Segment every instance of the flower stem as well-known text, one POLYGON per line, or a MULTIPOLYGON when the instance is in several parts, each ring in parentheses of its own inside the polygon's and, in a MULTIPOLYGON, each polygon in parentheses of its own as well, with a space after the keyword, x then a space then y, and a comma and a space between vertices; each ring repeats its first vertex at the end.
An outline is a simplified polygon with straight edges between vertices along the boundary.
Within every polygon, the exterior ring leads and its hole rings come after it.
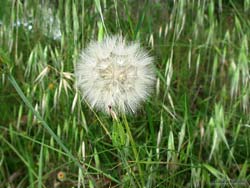
POLYGON ((132 148, 135 158, 136 163, 138 168, 139 173, 142 186, 143 188, 144 186, 144 179, 143 172, 141 168, 141 166, 139 162, 139 157, 138 152, 136 148, 136 145, 133 138, 132 134, 130 130, 130 128, 127 121, 126 116, 123 112, 123 115, 122 115, 126 130, 127 133, 129 137, 131 144, 132 148))

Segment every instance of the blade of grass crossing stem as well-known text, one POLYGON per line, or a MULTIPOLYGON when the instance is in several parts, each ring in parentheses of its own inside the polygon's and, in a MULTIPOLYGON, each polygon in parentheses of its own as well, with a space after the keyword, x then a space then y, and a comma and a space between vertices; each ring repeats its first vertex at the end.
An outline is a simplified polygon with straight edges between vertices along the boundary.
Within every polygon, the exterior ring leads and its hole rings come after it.
MULTIPOLYGON (((81 168, 82 168, 82 165, 80 163, 71 153, 62 142, 61 140, 53 131, 43 119, 41 116, 34 108, 25 96, 21 89, 12 75, 8 75, 8 78, 11 83, 16 90, 19 95, 22 99, 24 103, 29 107, 32 112, 41 123, 43 126, 47 131, 54 139, 65 152, 70 159, 74 161, 75 164, 81 168)), ((113 181, 119 184, 121 182, 110 175, 88 164, 85 164, 87 167, 91 169, 96 171, 96 172, 100 173, 113 181)))

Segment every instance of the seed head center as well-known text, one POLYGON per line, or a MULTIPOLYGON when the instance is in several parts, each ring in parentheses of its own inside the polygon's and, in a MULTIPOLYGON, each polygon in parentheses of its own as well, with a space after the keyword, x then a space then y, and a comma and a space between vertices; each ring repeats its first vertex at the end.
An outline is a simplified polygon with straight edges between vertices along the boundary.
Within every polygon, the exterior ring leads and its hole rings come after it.
POLYGON ((102 78, 103 79, 110 82, 116 85, 118 82, 119 86, 120 84, 124 84, 126 82, 128 73, 127 74, 127 70, 125 66, 118 65, 114 63, 111 63, 104 69, 99 70, 99 72, 102 78))

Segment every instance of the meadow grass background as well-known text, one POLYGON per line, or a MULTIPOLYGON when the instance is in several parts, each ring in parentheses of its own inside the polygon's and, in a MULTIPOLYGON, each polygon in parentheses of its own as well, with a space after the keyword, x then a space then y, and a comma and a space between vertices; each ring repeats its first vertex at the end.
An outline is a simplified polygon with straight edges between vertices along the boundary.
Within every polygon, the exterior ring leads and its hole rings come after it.
POLYGON ((55 1, 11 0, 0 0, 0 171, 0 187, 18 188, 73 187, 221 187, 250 187, 250 120, 249 116, 250 72, 249 66, 250 12, 250 1, 199 0, 173 1, 155 0, 149 1, 119 0, 61 0, 55 1), (121 34, 129 41, 139 40, 155 59, 155 71, 157 78, 153 94, 141 107, 137 114, 123 117, 117 122, 105 114, 91 110, 75 89, 74 66, 82 49, 92 40, 101 40, 106 35, 121 34))

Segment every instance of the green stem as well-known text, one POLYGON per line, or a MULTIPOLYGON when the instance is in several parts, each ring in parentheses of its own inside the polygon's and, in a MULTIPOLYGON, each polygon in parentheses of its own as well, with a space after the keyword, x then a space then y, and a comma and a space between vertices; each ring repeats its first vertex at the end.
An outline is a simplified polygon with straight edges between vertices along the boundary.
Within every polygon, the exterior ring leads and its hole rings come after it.
POLYGON ((139 162, 139 157, 138 152, 136 148, 136 145, 133 138, 132 134, 130 130, 130 128, 127 121, 125 114, 121 115, 123 116, 123 118, 126 130, 128 134, 131 144, 132 148, 135 158, 136 163, 138 168, 139 173, 142 186, 143 188, 144 186, 144 177, 143 172, 141 168, 141 166, 139 162))

